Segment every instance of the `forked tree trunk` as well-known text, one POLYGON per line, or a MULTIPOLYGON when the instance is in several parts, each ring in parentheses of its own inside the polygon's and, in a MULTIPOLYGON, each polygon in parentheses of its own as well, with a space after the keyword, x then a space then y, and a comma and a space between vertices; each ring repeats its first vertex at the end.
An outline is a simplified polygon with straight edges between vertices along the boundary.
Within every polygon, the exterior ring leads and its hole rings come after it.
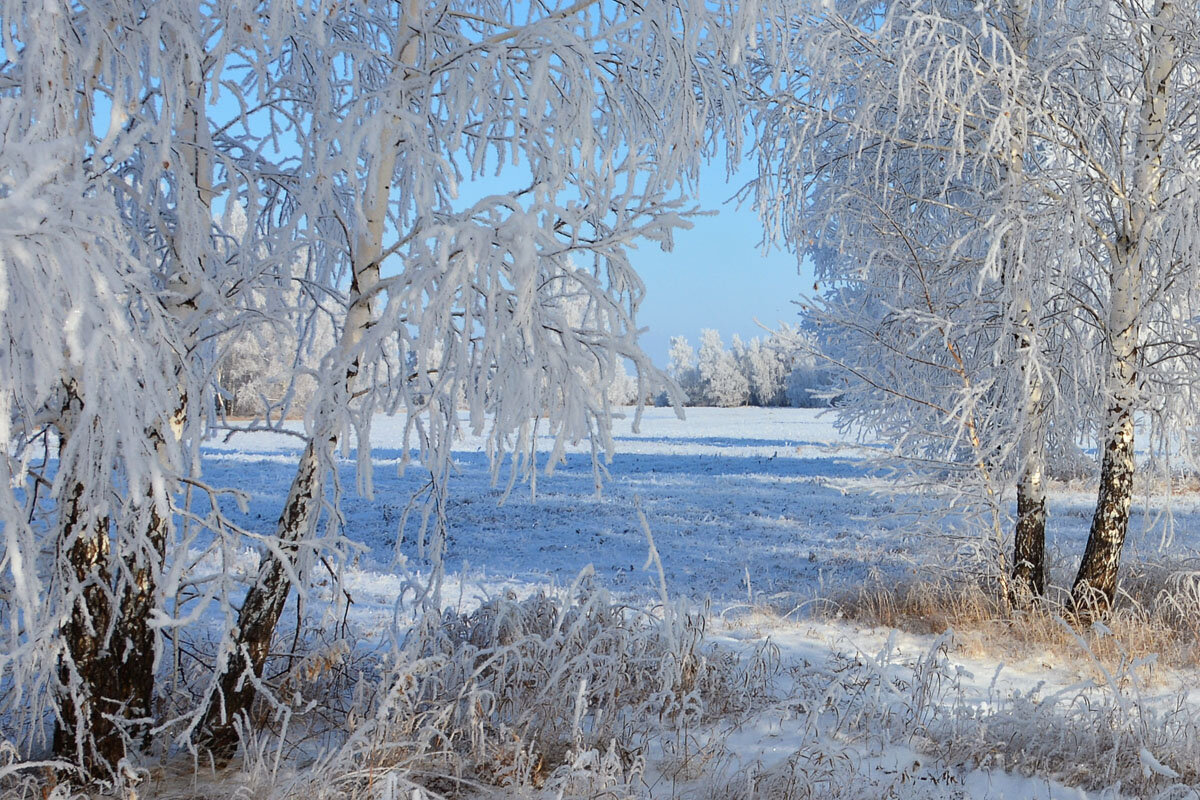
MULTIPOLYGON (((58 702, 59 718, 54 732, 53 751, 57 757, 79 765, 87 777, 104 779, 112 775, 120 761, 128 756, 127 745, 145 726, 152 709, 155 661, 154 635, 149 623, 155 605, 154 558, 161 560, 165 550, 169 521, 151 509, 144 534, 152 552, 117 553, 125 572, 117 578, 110 536, 110 519, 88 514, 85 483, 77 479, 59 509, 60 568, 64 578, 80 588, 62 633, 66 650, 58 670, 63 689, 58 702)), ((62 422, 60 447, 70 435, 82 435, 76 425, 82 403, 74 384, 70 384, 62 422)))

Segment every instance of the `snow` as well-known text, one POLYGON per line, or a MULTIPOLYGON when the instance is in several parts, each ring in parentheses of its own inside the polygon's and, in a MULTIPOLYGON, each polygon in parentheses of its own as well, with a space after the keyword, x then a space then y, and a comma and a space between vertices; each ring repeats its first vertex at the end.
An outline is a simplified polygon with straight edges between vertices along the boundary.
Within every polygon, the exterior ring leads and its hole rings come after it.
MULTIPOLYGON (((597 496, 585 443, 571 449, 552 477, 539 476, 535 500, 520 484, 504 500, 504 486, 493 486, 481 438, 466 438, 454 446, 455 480, 451 495, 444 600, 463 609, 508 591, 519 597, 567 586, 585 569, 593 569, 600 584, 631 603, 652 603, 659 596, 638 511, 644 512, 662 561, 668 594, 695 604, 711 602, 713 642, 744 652, 768 640, 779 652, 782 675, 796 670, 798 684, 817 675, 839 675, 828 664, 854 665, 886 686, 909 680, 923 660, 937 665, 941 701, 956 703, 965 715, 1020 706, 1022 698, 1088 695, 1104 691, 1077 667, 1061 668, 1065 654, 1034 654, 1012 666, 956 648, 953 634, 922 636, 868 628, 811 613, 812 601, 851 591, 870 579, 903 582, 919 570, 952 562, 961 542, 921 533, 907 512, 928 502, 896 494, 886 476, 874 473, 865 461, 876 445, 849 439, 837 430, 833 412, 803 409, 692 409, 682 421, 670 409, 648 409, 637 432, 629 415, 613 427, 618 447, 601 495, 597 496)), ((401 419, 376 418, 371 429, 376 469, 374 501, 346 497, 346 533, 364 547, 345 577, 353 602, 349 616, 368 647, 406 608, 408 581, 423 569, 411 542, 396 543, 398 521, 408 497, 424 479, 417 470, 397 473, 401 419)), ((1120 793, 1088 793, 1039 777, 937 760, 919 740, 895 741, 881 730, 876 748, 859 742, 846 751, 854 769, 844 777, 901 797, 1038 798, 1120 797, 1120 793)), ((291 437, 252 432, 205 445, 205 476, 216 485, 236 485, 250 496, 239 522, 252 530, 268 534, 288 487, 301 441, 291 437)), ((820 718, 799 714, 785 702, 724 730, 724 746, 739 764, 782 765, 809 733, 826 743, 837 739, 820 718)), ((1052 561, 1063 570, 1082 549, 1092 498, 1086 487, 1062 487, 1051 496, 1052 561)), ((1178 534, 1171 555, 1194 553, 1197 516, 1195 496, 1184 496, 1172 505, 1178 534)), ((1161 558, 1154 513, 1137 514, 1129 544, 1130 558, 1161 558)), ((1133 751, 1147 774, 1170 776, 1174 767, 1145 748, 1133 751)), ((354 453, 343 454, 343 485, 353 487, 354 453)), ((1154 695, 1167 704, 1171 692, 1154 695)), ((542 456, 554 443, 545 437, 542 456)))
MULTIPOLYGON (((845 443, 830 418, 810 409, 694 409, 681 421, 669 409, 649 409, 638 433, 631 430, 631 414, 613 432, 619 448, 600 497, 594 491, 590 457, 581 443, 551 478, 539 477, 536 499, 518 486, 501 505, 504 485, 492 486, 482 439, 467 438, 455 447, 456 474, 449 514, 452 541, 448 553, 448 570, 490 588, 569 582, 588 563, 615 589, 646 596, 653 591, 642 572, 647 544, 636 515, 639 507, 646 515, 662 555, 670 593, 725 604, 766 597, 807 599, 826 573, 863 578, 870 566, 881 567, 878 542, 888 538, 896 556, 906 548, 886 514, 893 508, 887 499, 848 494, 840 487, 854 480, 869 488, 877 484, 856 459, 862 448, 845 443)), ((407 498, 424 477, 416 470, 401 476, 394 470, 401 454, 387 445, 399 436, 400 419, 384 418, 372 422, 377 503, 351 503, 346 511, 352 536, 371 548, 363 563, 379 569, 393 561, 397 522, 407 498)), ((258 485, 248 485, 243 476, 230 482, 251 493, 250 520, 270 521, 290 477, 299 440, 264 434, 247 434, 210 446, 206 474, 219 486, 227 478, 215 469, 258 475, 258 485)), ((344 484, 352 487, 353 453, 345 458, 344 484)), ((376 593, 365 576, 362 588, 385 598, 393 587, 390 581, 376 593)), ((543 456, 553 442, 545 436, 543 456)))

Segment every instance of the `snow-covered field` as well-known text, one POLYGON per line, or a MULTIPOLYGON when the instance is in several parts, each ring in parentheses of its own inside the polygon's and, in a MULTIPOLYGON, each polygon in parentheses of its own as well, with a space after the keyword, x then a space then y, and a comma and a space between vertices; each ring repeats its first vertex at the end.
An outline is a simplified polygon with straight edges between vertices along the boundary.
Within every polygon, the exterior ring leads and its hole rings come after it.
MULTIPOLYGON (((650 748, 640 788, 649 796, 1022 798, 1133 797, 1151 789, 1165 797, 1196 796, 1169 774, 1195 781, 1196 764, 1171 763, 1178 754, 1194 752, 1200 721, 1190 673, 1158 673, 1151 689, 1138 684, 1139 671, 1096 670, 1084 643, 1073 653, 1026 652, 1015 664, 1001 664, 985 651, 963 652, 952 633, 924 636, 863 627, 812 601, 845 595, 870 580, 899 585, 970 552, 972 542, 931 534, 919 504, 891 494, 887 478, 872 473, 862 460, 872 445, 844 440, 829 414, 799 409, 693 409, 682 422, 667 409, 649 409, 637 434, 627 420, 616 423, 617 452, 599 496, 587 453, 574 451, 552 477, 538 476, 535 498, 519 483, 501 505, 504 486, 493 487, 481 440, 465 439, 456 450, 457 472, 449 512, 446 601, 464 611, 503 594, 519 598, 566 587, 590 564, 598 584, 632 606, 658 602, 658 576, 638 511, 644 513, 662 564, 668 596, 695 607, 710 603, 708 638, 735 653, 778 653, 771 699, 695 735, 695 753, 721 754, 684 777, 661 766, 670 760, 665 750, 650 748), (1046 777, 1093 787, 1118 774, 1115 752, 1148 780, 1132 795, 1118 787, 1087 793, 1046 777), (1088 760, 1099 755, 1114 762, 1110 773, 1088 760)), ((396 420, 374 421, 375 497, 371 501, 346 495, 346 533, 365 547, 347 574, 351 622, 367 645, 404 610, 404 583, 423 568, 409 541, 395 546, 399 517, 421 478, 418 469, 397 475, 396 420)), ((238 521, 253 530, 270 530, 292 476, 296 439, 246 433, 206 447, 205 474, 214 485, 236 485, 250 495, 249 509, 238 521)), ((1175 541, 1163 551, 1161 520, 1153 507, 1137 509, 1126 560, 1187 559, 1200 541, 1200 515, 1194 495, 1173 502, 1175 541)), ((1050 544, 1057 580, 1068 580, 1086 535, 1094 489, 1062 486, 1052 495, 1050 544)), ((342 484, 354 487, 353 459, 346 459, 342 484)))

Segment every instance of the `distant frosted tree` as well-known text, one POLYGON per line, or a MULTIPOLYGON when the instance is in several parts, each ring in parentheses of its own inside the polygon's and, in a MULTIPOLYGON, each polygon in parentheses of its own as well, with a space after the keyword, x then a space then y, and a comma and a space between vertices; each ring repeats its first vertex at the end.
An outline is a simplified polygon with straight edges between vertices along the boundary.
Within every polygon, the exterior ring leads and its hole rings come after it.
POLYGON ((734 354, 725 349, 718 330, 705 328, 701 333, 701 338, 698 356, 699 392, 702 404, 721 407, 734 407, 746 405, 750 400, 750 383, 740 369, 734 354))
POLYGON ((760 406, 774 406, 786 404, 785 388, 788 370, 785 355, 756 336, 745 348, 743 373, 747 375, 751 391, 751 403, 760 406))
POLYGON ((705 331, 702 352, 709 366, 706 374, 711 382, 705 382, 697 355, 684 336, 672 337, 668 373, 685 391, 688 405, 739 405, 813 407, 827 406, 831 379, 830 372, 816 356, 816 349, 807 333, 795 326, 784 325, 766 337, 756 337, 747 342, 734 335, 730 350, 726 350, 717 331, 705 331), (717 394, 710 394, 715 384, 718 388, 717 394))
POLYGON ((701 396, 700 375, 697 363, 696 351, 684 336, 675 336, 670 339, 669 361, 667 371, 671 378, 675 380, 684 393, 686 403, 690 405, 698 403, 701 396))
POLYGON ((833 388, 831 371, 825 361, 818 356, 819 348, 808 332, 795 325, 783 325, 771 335, 764 345, 776 353, 783 370, 782 393, 786 404, 792 407, 816 408, 830 406, 831 399, 829 395, 833 388))

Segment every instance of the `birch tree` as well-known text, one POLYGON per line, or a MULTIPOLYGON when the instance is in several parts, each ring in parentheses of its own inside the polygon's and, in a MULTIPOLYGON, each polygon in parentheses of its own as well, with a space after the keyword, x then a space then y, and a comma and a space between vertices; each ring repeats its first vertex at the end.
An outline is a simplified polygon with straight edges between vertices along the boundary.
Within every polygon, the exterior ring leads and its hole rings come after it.
POLYGON ((1188 461, 1186 437, 1196 376, 1190 248, 1194 155, 1194 8, 1128 3, 850 4, 818 9, 803 21, 811 32, 789 69, 763 67, 760 130, 764 131, 758 202, 770 229, 813 257, 826 292, 812 303, 814 319, 824 327, 827 352, 851 386, 843 418, 894 439, 899 453, 976 481, 970 493, 986 500, 998 536, 1002 491, 1015 484, 1017 497, 1013 575, 1017 591, 1040 591, 1045 530, 1044 460, 1048 442, 1069 453, 1080 435, 1101 444, 1100 487, 1093 527, 1074 588, 1075 606, 1089 613, 1112 603, 1133 484, 1135 415, 1145 414, 1158 463, 1188 461))
MULTIPOLYGON (((58 7, 30 9, 8 3, 2 18, 21 25, 16 40, 6 39, 6 104, 10 113, 4 139, 6 202, 18 204, 40 191, 32 210, 16 212, 4 239, 8 302, 17 301, 4 315, 8 329, 7 400, 21 430, 8 438, 20 458, 30 437, 50 435, 39 427, 47 424, 57 436, 58 464, 48 491, 57 511, 48 523, 56 556, 49 573, 37 569, 35 508, 20 519, 6 514, 6 561, 19 602, 14 605, 13 664, 18 683, 37 696, 45 685, 37 667, 55 663, 49 690, 55 699, 54 753, 94 771, 115 767, 138 720, 148 716, 156 636, 148 626, 162 560, 162 521, 169 516, 169 482, 179 462, 177 448, 160 436, 177 413, 172 379, 179 367, 171 352, 182 352, 179 325, 156 287, 158 253, 130 229, 148 217, 134 209, 139 176, 127 172, 114 181, 106 169, 129 153, 129 141, 148 132, 125 123, 144 83, 123 86, 123 96, 108 95, 110 80, 127 78, 142 49, 140 36, 126 37, 117 18, 110 39, 97 39, 78 10, 58 7), (105 137, 94 134, 95 96, 115 101, 105 137), (29 323, 44 308, 50 331, 29 323), (47 583, 53 588, 47 598, 29 596, 47 583), (145 396, 148 402, 129 404, 129 398, 145 396), (133 50, 114 58, 122 44, 133 50)), ((7 467, 13 478, 32 477, 20 459, 7 467)), ((33 496, 48 477, 34 474, 33 496)), ((4 503, 10 510, 21 501, 9 494, 4 503)))
MULTIPOLYGON (((1047 308, 1054 289, 1024 256, 1048 241, 1030 222, 1029 188, 1021 176, 1028 121, 1022 113, 1027 57, 1009 41, 1014 16, 1029 16, 1008 3, 986 8, 956 3, 849 3, 815 11, 801 23, 809 30, 788 71, 763 69, 758 204, 769 230, 812 258, 825 293, 808 304, 826 355, 851 389, 839 404, 843 424, 869 429, 891 440, 916 472, 954 475, 968 494, 980 500, 993 535, 1001 538, 1001 494, 1016 473, 1037 474, 1038 433, 1031 427, 1042 403, 1027 399, 1036 382, 1015 382, 1016 362, 1029 375, 1040 375, 1041 351, 1034 346, 1036 324, 1021 308, 1047 308)), ((1041 531, 1037 501, 1020 504, 1017 533, 1041 531)))
MULTIPOLYGON (((335 297, 342 309, 340 341, 323 358, 316 393, 305 417, 307 445, 257 578, 239 606, 202 721, 204 743, 218 754, 229 754, 261 682, 274 630, 293 587, 303 587, 319 555, 336 541, 336 514, 322 515, 335 448, 355 437, 360 455, 359 489, 370 496, 369 432, 371 415, 378 410, 403 412, 408 419, 402 451, 413 452, 430 475, 429 509, 408 534, 434 566, 430 597, 436 597, 444 535, 438 512, 448 487, 451 442, 464 425, 487 436, 497 479, 505 458, 513 465, 510 479, 555 466, 569 442, 590 438, 595 459, 611 456, 610 396, 593 388, 610 386, 628 358, 637 368, 640 399, 660 377, 637 345, 635 315, 645 289, 630 266, 625 248, 640 238, 669 247, 673 230, 687 222, 681 184, 711 150, 712 132, 739 115, 729 73, 756 20, 754 8, 674 2, 637 6, 589 2, 538 4, 520 12, 504 3, 417 2, 334 5, 322 10, 321 28, 293 38, 290 70, 266 76, 263 94, 299 98, 308 127, 300 155, 288 178, 292 219, 305 223, 314 271, 305 279, 335 297), (478 198, 456 197, 466 181, 484 175, 511 177, 512 191, 478 198), (553 435, 555 445, 543 464, 536 449, 539 427, 553 435), (564 294, 587 307, 576 320, 561 312, 564 294)), ((736 144, 741 129, 735 124, 724 129, 736 144)))
POLYGON ((5 55, 0 82, 6 122, 0 152, 8 226, 0 240, 7 349, 3 369, 6 454, 4 598, 12 612, 3 670, 10 716, 37 743, 49 698, 54 721, 53 750, 61 764, 74 763, 91 776, 119 779, 118 766, 156 722, 152 703, 165 630, 177 634, 188 616, 166 603, 183 581, 180 558, 208 524, 200 517, 185 536, 177 527, 180 479, 196 479, 195 448, 201 433, 212 364, 204 355, 212 340, 236 327, 241 303, 292 254, 285 240, 283 260, 258 239, 271 206, 263 197, 261 150, 243 123, 211 119, 208 112, 221 89, 249 114, 253 84, 229 79, 230 62, 267 69, 273 55, 261 26, 263 14, 286 36, 295 6, 177 3, 108 5, 102 8, 11 1, 2 8, 5 55), (222 227, 213 202, 219 197, 227 210, 239 200, 264 215, 238 233, 222 227), (31 445, 56 438, 57 463, 33 465, 31 445), (39 553, 46 545, 55 555, 51 565, 39 553))
POLYGON ((3 460, 5 656, 0 661, 8 719, 22 719, 33 750, 48 709, 55 720, 58 761, 113 780, 146 729, 185 742, 198 730, 217 754, 227 754, 257 692, 278 617, 293 588, 304 589, 318 559, 343 552, 329 476, 337 446, 359 443, 361 491, 370 495, 369 428, 374 411, 401 411, 408 420, 405 447, 430 472, 433 528, 417 527, 418 546, 437 568, 442 544, 437 512, 447 492, 450 443, 464 425, 488 435, 497 474, 510 456, 515 478, 556 464, 569 442, 588 437, 599 461, 611 454, 610 399, 593 388, 620 376, 626 358, 638 367, 639 399, 658 377, 637 344, 636 313, 644 291, 625 252, 637 240, 670 247, 673 230, 688 223, 684 189, 722 128, 736 149, 740 133, 732 83, 757 18, 757 6, 667 2, 639 5, 580 2, 515 7, 499 2, 111 4, 102 8, 8 0, 2 8, 5 61, 0 71, 3 291, 2 423, 9 447, 3 460), (248 540, 221 515, 222 489, 203 484, 195 448, 205 431, 219 354, 231 335, 250 324, 288 324, 296 284, 311 317, 336 319, 340 336, 323 354, 305 421, 306 447, 274 533, 253 538, 266 544, 259 575, 244 596, 227 574, 209 582, 185 608, 167 601, 192 579, 182 557, 191 546, 226 559, 248 540), (175 638, 213 603, 227 628, 201 708, 154 719, 151 693, 166 630, 175 638), (480 197, 458 195, 466 182, 485 175, 507 179, 512 190, 480 197), (187 508, 182 483, 211 497, 206 515, 187 508), (58 458, 39 468, 35 445, 56 438, 58 458), (546 461, 535 450, 540 425, 557 443, 546 461), (563 314, 561 297, 579 298, 583 314, 563 314), (244 231, 231 224, 234 206, 246 213, 244 231))
POLYGON ((1136 468, 1134 445, 1135 417, 1145 416, 1153 452, 1161 461, 1189 464, 1186 432, 1193 425, 1198 367, 1195 335, 1197 266, 1193 257, 1199 147, 1196 136, 1197 66, 1200 53, 1194 4, 1121 2, 1084 7, 1075 58, 1053 77, 1047 137, 1063 152, 1063 166, 1075 176, 1072 199, 1080 205, 1077 214, 1092 236, 1088 255, 1097 274, 1088 285, 1090 302, 1082 304, 1102 341, 1094 364, 1103 404, 1099 436, 1101 467, 1097 506, 1072 594, 1077 611, 1085 615, 1106 611, 1115 598, 1120 555, 1127 532, 1136 468))

